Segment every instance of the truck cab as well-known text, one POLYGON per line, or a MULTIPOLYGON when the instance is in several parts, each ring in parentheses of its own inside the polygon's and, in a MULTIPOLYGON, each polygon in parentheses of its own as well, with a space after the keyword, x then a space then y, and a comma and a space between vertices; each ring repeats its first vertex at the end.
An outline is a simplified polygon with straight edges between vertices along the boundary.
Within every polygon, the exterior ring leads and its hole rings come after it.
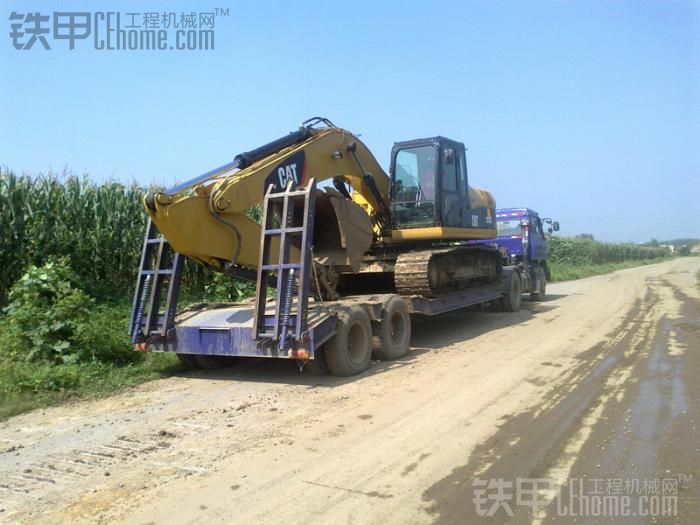
POLYGON ((546 281, 550 280, 550 271, 548 263, 548 235, 559 230, 559 223, 549 218, 541 218, 537 212, 529 208, 522 207, 518 208, 496 209, 497 236, 496 242, 504 258, 504 265, 520 267, 524 292, 530 292, 533 299, 540 300, 544 297, 546 286, 546 281))

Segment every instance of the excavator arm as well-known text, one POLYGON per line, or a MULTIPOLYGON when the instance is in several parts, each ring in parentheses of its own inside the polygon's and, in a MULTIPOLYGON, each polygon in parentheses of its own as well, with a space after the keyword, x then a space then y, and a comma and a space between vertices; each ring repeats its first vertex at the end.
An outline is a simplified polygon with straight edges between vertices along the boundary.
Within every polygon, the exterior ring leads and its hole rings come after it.
POLYGON ((261 203, 269 186, 284 189, 290 183, 303 187, 312 177, 317 181, 332 179, 339 191, 327 190, 335 199, 333 209, 346 215, 337 219, 347 227, 364 231, 366 240, 355 250, 363 253, 370 245, 373 233, 379 234, 383 225, 389 218, 390 181, 367 147, 353 134, 335 126, 327 120, 316 118, 304 123, 299 130, 254 150, 240 154, 231 163, 163 192, 149 193, 144 199, 146 210, 158 229, 177 252, 188 256, 217 271, 228 271, 233 267, 253 269, 258 265, 260 225, 247 215, 248 210, 261 203), (356 204, 343 197, 349 197, 345 184, 351 187, 356 204))

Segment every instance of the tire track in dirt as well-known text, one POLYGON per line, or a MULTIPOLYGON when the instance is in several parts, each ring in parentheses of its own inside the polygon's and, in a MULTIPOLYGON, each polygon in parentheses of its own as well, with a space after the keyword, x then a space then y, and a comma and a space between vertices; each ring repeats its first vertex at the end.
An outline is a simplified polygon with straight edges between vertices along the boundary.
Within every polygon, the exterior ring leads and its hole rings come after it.
MULTIPOLYGON (((609 334, 609 340, 595 346, 580 355, 582 364, 566 373, 564 381, 547 393, 548 400, 539 407, 518 414, 507 419, 496 434, 473 451, 469 462, 426 490, 423 496, 430 504, 429 510, 434 514, 436 523, 458 523, 466 516, 477 516, 472 500, 474 479, 500 479, 515 482, 517 478, 544 478, 563 483, 570 477, 606 477, 600 473, 608 472, 610 477, 620 477, 625 471, 621 468, 601 472, 601 464, 611 460, 600 450, 611 445, 610 436, 602 437, 600 428, 607 421, 627 421, 641 408, 627 409, 628 404, 634 398, 655 351, 665 351, 668 332, 668 294, 673 287, 668 281, 648 279, 646 296, 636 303, 617 329, 609 334)), ((557 492, 552 490, 539 494, 545 511, 533 516, 531 507, 510 505, 514 515, 510 518, 503 509, 494 516, 479 518, 479 523, 537 523, 548 516, 556 523, 556 510, 553 502, 557 492)), ((670 406, 674 402, 686 407, 687 401, 680 402, 678 392, 654 392, 670 406)), ((686 310, 680 325, 694 318, 687 305, 698 305, 686 296, 680 301, 686 310)), ((668 432, 670 427, 655 422, 639 433, 668 432)), ((657 439, 643 451, 653 456, 662 446, 663 440, 657 439)), ((697 501, 691 498, 685 507, 697 509, 697 501)), ((695 523, 688 510, 684 523, 695 523)), ((680 413, 677 406, 672 416, 677 420, 680 413)), ((655 471, 650 467, 646 469, 650 477, 655 471)), ((688 440, 686 427, 684 441, 688 440)), ((689 370, 679 365, 679 370, 689 370)), ((676 298, 680 292, 676 287, 676 298)))

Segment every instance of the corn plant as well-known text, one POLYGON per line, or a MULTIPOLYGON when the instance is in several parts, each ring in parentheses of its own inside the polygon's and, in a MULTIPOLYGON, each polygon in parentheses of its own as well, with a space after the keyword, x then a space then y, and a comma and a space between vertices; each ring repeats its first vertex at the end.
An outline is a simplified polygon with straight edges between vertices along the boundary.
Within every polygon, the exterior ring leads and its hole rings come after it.
MULTIPOLYGON (((146 188, 133 184, 126 185, 118 182, 95 183, 85 176, 47 174, 36 177, 20 176, 6 170, 0 176, 0 304, 6 303, 8 291, 30 265, 40 266, 51 256, 70 258, 72 269, 80 279, 83 288, 94 294, 123 296, 131 291, 136 279, 146 220, 141 200, 146 188)), ((211 278, 210 272, 195 264, 187 264, 183 281, 184 289, 189 294, 203 294, 205 286, 211 278)))

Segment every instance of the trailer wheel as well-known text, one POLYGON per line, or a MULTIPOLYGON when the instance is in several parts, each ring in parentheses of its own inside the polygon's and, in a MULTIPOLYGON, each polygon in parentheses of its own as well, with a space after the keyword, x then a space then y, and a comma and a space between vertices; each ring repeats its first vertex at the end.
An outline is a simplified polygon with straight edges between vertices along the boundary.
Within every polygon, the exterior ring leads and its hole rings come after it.
POLYGON ((323 347, 318 347, 315 351, 314 359, 310 359, 305 362, 304 366, 304 370, 306 370, 312 375, 326 375, 330 374, 330 370, 328 366, 325 354, 323 347))
POLYGON ((235 358, 232 356, 206 355, 196 355, 195 358, 200 367, 204 369, 211 370, 219 369, 229 367, 235 365, 235 358))
POLYGON ((501 306, 504 311, 511 312, 515 312, 520 309, 522 289, 522 285, 520 276, 517 272, 513 272, 510 281, 510 288, 508 293, 501 298, 501 306))
POLYGON ((366 312, 360 306, 353 306, 339 311, 336 334, 322 346, 330 372, 337 376, 350 376, 363 372, 369 367, 372 351, 372 336, 370 319, 366 312))
POLYGON ((540 301, 545 298, 546 290, 546 275, 544 270, 542 266, 538 266, 537 275, 538 286, 536 291, 531 292, 530 296, 532 301, 540 301))
POLYGON ((176 355, 181 363, 188 368, 192 368, 194 369, 201 368, 195 356, 191 354, 177 353, 176 355))
POLYGON ((392 295, 384 306, 381 321, 374 325, 374 334, 376 343, 374 351, 377 358, 383 360, 393 360, 404 356, 408 351, 411 338, 411 321, 407 306, 403 299, 396 295, 392 295))

